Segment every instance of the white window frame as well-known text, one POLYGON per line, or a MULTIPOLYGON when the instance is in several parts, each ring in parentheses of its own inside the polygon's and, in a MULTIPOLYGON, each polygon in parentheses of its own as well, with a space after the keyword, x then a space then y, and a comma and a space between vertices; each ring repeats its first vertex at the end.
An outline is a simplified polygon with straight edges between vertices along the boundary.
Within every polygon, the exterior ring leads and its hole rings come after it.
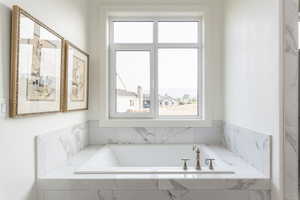
POLYGON ((109 69, 109 118, 113 120, 116 119, 128 119, 132 118, 136 119, 161 120, 205 120, 205 99, 204 83, 203 52, 204 47, 203 42, 203 22, 202 17, 188 17, 182 16, 178 17, 143 17, 139 16, 137 17, 109 17, 109 69), (198 49, 198 73, 197 80, 198 78, 197 97, 197 115, 193 116, 192 115, 184 116, 185 115, 177 116, 163 116, 159 115, 158 80, 158 49, 180 49, 178 48, 194 49, 198 49), (144 113, 118 113, 116 110, 116 97, 115 93, 116 85, 116 65, 115 61, 116 51, 149 51, 150 55, 150 112, 144 113), (158 43, 158 22, 198 22, 198 43, 158 43), (114 43, 113 38, 114 33, 113 26, 113 22, 153 22, 153 43, 114 43))

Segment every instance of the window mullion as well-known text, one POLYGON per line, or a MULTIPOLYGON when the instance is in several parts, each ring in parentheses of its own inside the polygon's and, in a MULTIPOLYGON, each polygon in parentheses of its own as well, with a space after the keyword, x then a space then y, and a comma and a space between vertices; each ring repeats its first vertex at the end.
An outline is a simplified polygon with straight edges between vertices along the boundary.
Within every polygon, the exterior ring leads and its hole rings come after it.
POLYGON ((202 87, 204 86, 203 82, 205 77, 203 75, 204 70, 203 67, 203 41, 202 36, 203 38, 202 27, 202 23, 200 22, 198 22, 198 43, 199 47, 198 52, 198 88, 197 93, 198 91, 197 99, 198 103, 197 101, 198 107, 197 106, 198 111, 198 115, 202 120, 205 116, 205 112, 204 108, 205 100, 203 91, 205 91, 206 90, 202 87))
POLYGON ((153 44, 152 43, 140 44, 130 43, 124 44, 126 43, 119 44, 113 43, 111 46, 116 49, 121 50, 149 50, 153 48, 153 44))
POLYGON ((199 48, 199 43, 159 43, 158 46, 158 48, 178 48, 176 49, 181 48, 199 48))
POLYGON ((154 110, 154 118, 158 118, 159 101, 158 84, 158 22, 156 19, 154 22, 153 35, 154 42, 153 40, 154 46, 154 76, 153 78, 154 82, 154 86, 153 90, 154 98, 153 106, 154 110))
POLYGON ((116 86, 116 80, 115 76, 116 72, 116 64, 115 60, 116 58, 116 50, 112 44, 110 47, 110 55, 111 53, 110 60, 110 66, 111 66, 109 70, 109 82, 110 90, 109 88, 110 101, 109 105, 110 109, 109 116, 115 115, 116 113, 116 96, 115 92, 116 86))

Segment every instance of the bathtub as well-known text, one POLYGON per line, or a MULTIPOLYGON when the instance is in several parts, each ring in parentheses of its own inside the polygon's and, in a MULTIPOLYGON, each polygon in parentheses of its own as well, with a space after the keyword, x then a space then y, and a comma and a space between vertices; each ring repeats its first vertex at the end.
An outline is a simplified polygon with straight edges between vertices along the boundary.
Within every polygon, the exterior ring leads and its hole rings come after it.
POLYGON ((198 170, 195 169, 196 161, 195 162, 196 154, 192 149, 193 145, 185 144, 178 144, 158 145, 150 144, 148 145, 106 145, 99 149, 89 160, 82 164, 79 168, 75 169, 75 174, 215 174, 233 174, 234 172, 228 165, 215 155, 207 145, 198 145, 201 153, 200 154, 202 169, 198 170), (210 170, 207 165, 206 160, 208 158, 212 158, 216 159, 214 162, 214 169, 210 170), (183 170, 183 158, 191 159, 188 163, 188 170, 183 170))

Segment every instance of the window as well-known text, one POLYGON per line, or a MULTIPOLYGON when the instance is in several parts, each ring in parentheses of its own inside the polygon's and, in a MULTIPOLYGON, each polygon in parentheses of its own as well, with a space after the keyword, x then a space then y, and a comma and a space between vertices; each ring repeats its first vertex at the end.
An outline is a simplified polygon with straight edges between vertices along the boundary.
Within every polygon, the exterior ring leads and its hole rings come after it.
POLYGON ((120 19, 112 18, 110 22, 110 100, 110 118, 117 118, 180 119, 187 119, 192 118, 199 119, 203 119, 203 110, 202 69, 202 24, 200 19, 179 18, 156 19, 140 18, 120 19))

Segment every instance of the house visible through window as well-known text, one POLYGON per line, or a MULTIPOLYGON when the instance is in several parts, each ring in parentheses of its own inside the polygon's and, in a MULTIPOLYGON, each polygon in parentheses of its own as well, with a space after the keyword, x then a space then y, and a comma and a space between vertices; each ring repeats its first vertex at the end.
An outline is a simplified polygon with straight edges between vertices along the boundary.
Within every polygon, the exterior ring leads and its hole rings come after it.
POLYGON ((202 77, 202 24, 200 19, 181 18, 169 18, 165 19, 155 18, 156 19, 140 18, 121 19, 111 18, 110 24, 110 117, 115 118, 151 118, 155 119, 164 118, 197 118, 202 119, 203 104, 202 77))

